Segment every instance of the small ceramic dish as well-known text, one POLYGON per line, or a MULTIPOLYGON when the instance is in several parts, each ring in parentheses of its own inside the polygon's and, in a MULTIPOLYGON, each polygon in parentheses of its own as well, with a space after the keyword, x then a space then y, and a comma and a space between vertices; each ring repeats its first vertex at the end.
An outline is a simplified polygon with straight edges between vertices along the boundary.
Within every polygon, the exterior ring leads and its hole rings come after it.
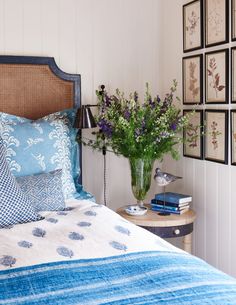
POLYGON ((145 215, 148 209, 145 207, 141 207, 138 205, 130 205, 125 208, 125 212, 129 215, 134 216, 140 216, 145 215))

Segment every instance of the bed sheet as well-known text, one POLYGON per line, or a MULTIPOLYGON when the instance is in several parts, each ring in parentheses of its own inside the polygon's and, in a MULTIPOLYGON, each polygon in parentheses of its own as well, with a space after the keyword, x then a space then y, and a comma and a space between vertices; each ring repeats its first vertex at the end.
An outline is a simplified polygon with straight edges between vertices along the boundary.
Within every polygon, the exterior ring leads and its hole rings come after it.
POLYGON ((107 257, 117 255, 135 252, 152 251, 181 251, 162 239, 143 229, 127 221, 103 205, 99 205, 89 200, 79 200, 74 199, 66 201, 66 211, 50 212, 45 212, 40 214, 46 218, 40 221, 17 225, 4 229, 0 229, 0 270, 5 270, 9 268, 20 267, 67 260, 72 260, 107 257))

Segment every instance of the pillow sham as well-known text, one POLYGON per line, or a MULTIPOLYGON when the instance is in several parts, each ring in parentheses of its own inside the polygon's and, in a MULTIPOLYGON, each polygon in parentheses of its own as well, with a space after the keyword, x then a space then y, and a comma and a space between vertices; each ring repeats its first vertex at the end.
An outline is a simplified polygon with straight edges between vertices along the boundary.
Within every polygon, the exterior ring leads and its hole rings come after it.
POLYGON ((62 170, 60 169, 48 173, 38 174, 39 175, 25 176, 16 178, 16 180, 19 185, 21 189, 27 196, 30 200, 32 205, 37 212, 42 211, 56 211, 65 209, 65 203, 62 188, 62 183, 61 179, 62 175, 62 170))
MULTIPOLYGON (((84 190, 82 185, 79 184, 78 180, 81 173, 80 169, 79 156, 79 146, 76 140, 77 130, 73 128, 77 110, 73 108, 74 109, 68 109, 48 115, 33 122, 38 123, 43 121, 49 123, 55 121, 61 121, 67 126, 69 134, 70 142, 70 162, 72 179, 76 190, 74 193, 69 195, 65 194, 65 199, 72 197, 80 199, 90 199, 94 200, 94 197, 89 193, 84 190)), ((0 136, 3 132, 5 136, 5 141, 8 142, 9 134, 8 130, 11 129, 11 125, 16 125, 20 123, 29 123, 33 121, 20 117, 1 112, 0 113, 0 136)), ((11 143, 7 143, 4 145, 9 146, 9 154, 14 153, 14 151, 11 151, 11 143)), ((14 169, 15 162, 9 158, 7 159, 12 165, 14 169)), ((64 189, 64 182, 63 187, 64 189)))
POLYGON ((5 153, 6 151, 1 139, 0 140, 0 174, 1 172, 0 179, 0 228, 4 228, 19 223, 23 223, 32 221, 36 221, 42 219, 42 217, 36 213, 31 205, 29 200, 26 195, 22 192, 17 183, 14 177, 10 171, 9 166, 6 160, 5 153))
POLYGON ((3 139, 3 143, 6 148, 6 158, 13 174, 17 177, 49 172, 58 169, 62 169, 62 179, 63 191, 65 199, 72 198, 76 191, 73 179, 71 160, 71 145, 69 128, 60 120, 55 120, 53 121, 29 121, 21 123, 6 124, 0 123, 0 135, 3 139))

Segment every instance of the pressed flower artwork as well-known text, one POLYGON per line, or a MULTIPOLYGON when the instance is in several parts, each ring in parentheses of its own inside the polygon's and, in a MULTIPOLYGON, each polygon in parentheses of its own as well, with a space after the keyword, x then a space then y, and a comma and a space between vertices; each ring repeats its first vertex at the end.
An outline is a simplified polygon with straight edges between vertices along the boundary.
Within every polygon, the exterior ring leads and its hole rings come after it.
POLYGON ((206 116, 205 117, 206 121, 205 134, 205 159, 208 160, 228 164, 228 110, 206 110, 205 112, 206 116))
POLYGON ((236 103, 236 47, 235 47, 231 49, 231 101, 232 103, 236 103))
POLYGON ((214 52, 206 53, 205 56, 206 73, 205 77, 206 83, 206 103, 228 103, 228 50, 221 50, 214 52))
POLYGON ((199 55, 195 56, 187 57, 183 58, 183 104, 201 104, 202 102, 202 55, 199 55))
POLYGON ((231 30, 231 36, 233 41, 235 41, 236 39, 236 0, 231 0, 231 16, 232 20, 231 25, 232 25, 231 30))
POLYGON ((184 47, 183 45, 184 52, 186 52, 202 48, 203 43, 202 26, 202 15, 203 17, 202 10, 202 1, 200 0, 195 0, 183 6, 183 37, 184 47))
MULTIPOLYGON (((200 159, 204 158, 203 157, 203 139, 202 135, 203 117, 203 111, 201 110, 195 110, 194 114, 191 115, 189 122, 189 126, 188 130, 184 131, 184 139, 183 152, 184 156, 189 157, 200 159)), ((187 114, 188 112, 192 112, 192 110, 184 110, 184 114, 187 114)))
POLYGON ((206 27, 205 40, 206 47, 228 42, 228 36, 229 31, 228 26, 228 1, 230 0, 205 0, 205 23, 206 27))
POLYGON ((232 165, 236 165, 236 110, 231 110, 231 163, 232 165))

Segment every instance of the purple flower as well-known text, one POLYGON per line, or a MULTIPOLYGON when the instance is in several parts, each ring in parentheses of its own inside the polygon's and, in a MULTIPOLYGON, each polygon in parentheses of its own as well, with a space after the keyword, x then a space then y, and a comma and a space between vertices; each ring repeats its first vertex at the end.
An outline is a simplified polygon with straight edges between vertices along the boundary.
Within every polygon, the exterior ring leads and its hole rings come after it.
POLYGON ((170 127, 172 129, 170 130, 176 131, 177 127, 177 124, 176 123, 172 123, 170 127))
POLYGON ((144 119, 142 122, 142 131, 143 133, 146 127, 146 123, 144 119))
POLYGON ((124 118, 128 121, 129 121, 131 114, 129 110, 127 108, 124 113, 124 118))
POLYGON ((160 95, 157 95, 157 99, 156 97, 158 103, 162 102, 161 101, 160 97, 158 96, 160 95))
POLYGON ((134 95, 134 99, 136 103, 138 100, 138 94, 135 90, 134 95))
POLYGON ((106 93, 104 98, 105 102, 105 106, 108 107, 111 105, 111 99, 106 93))
POLYGON ((100 131, 106 135, 107 137, 111 137, 112 135, 112 125, 104 119, 101 119, 98 123, 99 128, 100 126, 100 131))

